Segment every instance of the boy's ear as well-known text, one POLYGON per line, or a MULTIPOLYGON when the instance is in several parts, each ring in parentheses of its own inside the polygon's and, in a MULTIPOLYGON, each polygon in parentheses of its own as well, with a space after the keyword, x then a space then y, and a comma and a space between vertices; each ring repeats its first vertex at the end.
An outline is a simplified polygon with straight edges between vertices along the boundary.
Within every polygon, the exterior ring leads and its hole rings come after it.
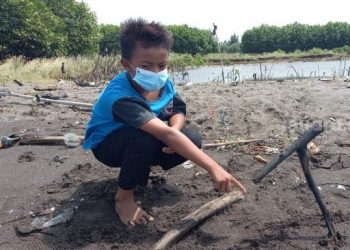
POLYGON ((123 58, 121 60, 121 64, 124 69, 130 72, 130 66, 127 60, 123 58))

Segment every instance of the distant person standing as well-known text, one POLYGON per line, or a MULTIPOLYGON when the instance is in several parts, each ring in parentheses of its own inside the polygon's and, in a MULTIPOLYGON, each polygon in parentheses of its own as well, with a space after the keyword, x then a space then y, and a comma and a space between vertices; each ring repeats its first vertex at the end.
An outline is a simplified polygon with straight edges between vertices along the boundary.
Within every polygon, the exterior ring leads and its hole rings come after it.
POLYGON ((212 35, 215 36, 216 36, 217 26, 214 22, 213 24, 213 28, 212 35))

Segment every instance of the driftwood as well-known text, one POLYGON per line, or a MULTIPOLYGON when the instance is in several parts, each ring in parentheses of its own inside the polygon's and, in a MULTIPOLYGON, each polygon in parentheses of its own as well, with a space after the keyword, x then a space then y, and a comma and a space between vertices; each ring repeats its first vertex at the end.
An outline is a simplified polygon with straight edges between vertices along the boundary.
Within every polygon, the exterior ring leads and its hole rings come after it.
POLYGON ((76 102, 69 101, 55 100, 46 98, 42 98, 39 96, 32 96, 20 94, 8 91, 0 91, 1 96, 2 95, 9 96, 21 97, 20 98, 33 100, 39 102, 53 103, 65 105, 74 106, 80 106, 85 107, 92 108, 93 104, 88 103, 76 102))
POLYGON ((171 245, 177 241, 194 227, 207 218, 213 215, 229 205, 235 202, 244 198, 243 193, 236 191, 232 192, 211 201, 207 203, 184 218, 177 224, 175 225, 173 229, 169 231, 155 244, 153 248, 154 250, 165 249, 169 248, 171 245))
MULTIPOLYGON (((64 136, 40 136, 26 135, 22 137, 20 141, 20 144, 25 145, 65 145, 65 143, 64 136)), ((84 138, 84 136, 78 136, 81 142, 83 142, 84 138)))
POLYGON ((34 86, 33 89, 37 91, 53 91, 57 90, 58 86, 56 85, 47 85, 43 86, 34 86))
POLYGON ((350 139, 346 139, 348 140, 338 141, 337 144, 341 147, 350 147, 350 139))
POLYGON ((69 101, 55 100, 44 98, 39 97, 41 96, 36 96, 36 100, 39 102, 53 103, 58 104, 73 106, 78 106, 92 108, 93 104, 88 103, 76 102, 69 101))
POLYGON ((328 78, 320 78, 319 81, 325 82, 329 82, 335 79, 333 78, 334 79, 328 78))
POLYGON ((244 140, 232 141, 220 143, 208 143, 203 145, 203 148, 210 148, 224 146, 236 144, 239 144, 250 143, 264 141, 264 139, 252 139, 248 140, 244 140))

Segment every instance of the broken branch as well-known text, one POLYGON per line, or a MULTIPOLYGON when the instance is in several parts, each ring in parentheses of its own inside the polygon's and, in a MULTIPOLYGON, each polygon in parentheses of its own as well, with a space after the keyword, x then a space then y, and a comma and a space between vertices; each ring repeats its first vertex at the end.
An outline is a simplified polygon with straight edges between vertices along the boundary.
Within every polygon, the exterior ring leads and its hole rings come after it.
POLYGON ((56 100, 45 98, 43 98, 39 96, 32 96, 20 94, 8 91, 0 91, 0 94, 7 96, 13 96, 22 98, 27 99, 35 100, 38 102, 54 103, 58 104, 74 106, 80 106, 85 107, 92 108, 93 104, 88 103, 76 102, 68 101, 56 100))
POLYGON ((176 225, 175 225, 173 229, 168 232, 155 244, 153 248, 154 250, 167 249, 171 246, 170 245, 177 241, 194 227, 207 218, 215 214, 224 208, 233 203, 244 198, 243 193, 236 191, 234 191, 211 201, 207 203, 184 218, 176 225))

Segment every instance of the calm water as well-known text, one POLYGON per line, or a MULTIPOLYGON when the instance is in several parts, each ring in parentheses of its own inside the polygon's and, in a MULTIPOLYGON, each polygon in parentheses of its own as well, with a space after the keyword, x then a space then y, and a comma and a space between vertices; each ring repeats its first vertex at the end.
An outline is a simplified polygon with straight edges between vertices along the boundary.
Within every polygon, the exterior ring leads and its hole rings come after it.
POLYGON ((229 83, 239 80, 249 80, 253 79, 253 74, 256 74, 257 79, 275 79, 282 78, 305 77, 315 77, 332 76, 335 74, 338 76, 342 75, 345 67, 345 74, 347 75, 349 70, 350 62, 337 60, 338 61, 325 61, 303 62, 288 62, 266 63, 262 63, 260 69, 260 64, 237 64, 223 67, 219 66, 200 67, 200 68, 188 70, 185 74, 177 72, 172 75, 173 79, 176 84, 186 83, 190 82, 195 83, 222 82, 222 69, 224 70, 225 82, 229 83))

